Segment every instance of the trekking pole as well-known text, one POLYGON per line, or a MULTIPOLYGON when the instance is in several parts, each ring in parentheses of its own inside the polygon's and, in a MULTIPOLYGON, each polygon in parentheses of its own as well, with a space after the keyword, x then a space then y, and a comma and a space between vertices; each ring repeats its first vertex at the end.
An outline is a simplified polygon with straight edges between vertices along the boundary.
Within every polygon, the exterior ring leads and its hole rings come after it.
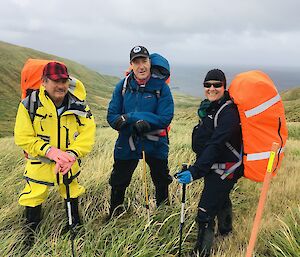
POLYGON ((148 193, 147 182, 146 165, 145 155, 144 146, 142 150, 143 162, 143 173, 145 189, 145 200, 147 212, 148 219, 148 223, 150 223, 150 215, 149 200, 148 193))
MULTIPOLYGON (((181 256, 182 237, 183 232, 184 220, 184 211, 185 207, 186 193, 186 184, 182 184, 182 194, 181 209, 180 226, 180 230, 179 247, 179 257, 181 256)), ((182 171, 183 171, 187 170, 187 164, 182 164, 182 171)))
POLYGON ((70 197, 70 190, 69 183, 68 174, 67 172, 64 176, 63 174, 63 183, 65 184, 66 188, 66 195, 67 197, 66 202, 67 210, 68 222, 71 239, 72 256, 75 257, 74 242, 75 236, 73 228, 73 222, 72 213, 70 197))
POLYGON ((279 144, 275 142, 273 142, 267 167, 266 175, 265 175, 263 184, 257 209, 256 214, 254 221, 250 239, 249 242, 246 254, 246 257, 252 257, 252 255, 255 245, 258 232, 260 223, 262 217, 263 211, 264 206, 266 201, 267 195, 268 190, 272 175, 272 171, 274 160, 278 150, 279 146, 279 144))

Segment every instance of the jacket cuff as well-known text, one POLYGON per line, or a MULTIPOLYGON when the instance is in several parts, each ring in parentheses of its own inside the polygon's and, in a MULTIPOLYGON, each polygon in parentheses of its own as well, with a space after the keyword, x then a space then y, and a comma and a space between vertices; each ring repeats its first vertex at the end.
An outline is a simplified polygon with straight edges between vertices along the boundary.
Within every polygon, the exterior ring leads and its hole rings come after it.
POLYGON ((71 149, 68 149, 65 151, 73 153, 75 156, 75 157, 79 158, 77 157, 79 156, 77 152, 71 149))
POLYGON ((201 170, 195 166, 189 166, 188 169, 191 173, 194 181, 195 180, 196 180, 201 178, 205 176, 207 172, 205 172, 201 170))

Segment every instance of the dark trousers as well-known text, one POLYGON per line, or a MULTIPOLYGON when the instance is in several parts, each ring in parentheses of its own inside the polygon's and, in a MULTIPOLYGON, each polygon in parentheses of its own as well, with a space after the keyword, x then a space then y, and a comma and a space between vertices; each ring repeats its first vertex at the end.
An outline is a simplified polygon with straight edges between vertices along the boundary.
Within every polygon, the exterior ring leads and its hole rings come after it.
MULTIPOLYGON (((156 202, 158 206, 162 201, 167 200, 168 196, 168 185, 172 182, 172 178, 169 174, 168 161, 167 159, 159 159, 151 157, 146 155, 146 162, 150 168, 150 174, 156 190, 156 202)), ((125 192, 126 188, 129 186, 133 173, 137 166, 139 161, 135 159, 131 160, 123 160, 115 159, 111 176, 109 182, 112 187, 112 191, 116 191, 120 192, 120 198, 125 192)), ((123 203, 124 194, 123 199, 120 199, 119 198, 118 204, 123 203)))
POLYGON ((219 175, 212 171, 208 175, 204 177, 204 187, 199 203, 197 207, 205 210, 210 219, 214 219, 214 218, 221 210, 226 208, 231 207, 231 201, 229 195, 234 185, 238 181, 235 179, 226 179, 222 180, 219 175))

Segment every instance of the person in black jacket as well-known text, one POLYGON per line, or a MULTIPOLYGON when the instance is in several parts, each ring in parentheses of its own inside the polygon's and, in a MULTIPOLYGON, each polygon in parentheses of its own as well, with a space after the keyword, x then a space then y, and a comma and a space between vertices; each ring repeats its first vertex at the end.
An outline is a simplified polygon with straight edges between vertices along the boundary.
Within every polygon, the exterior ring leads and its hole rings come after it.
POLYGON ((241 156, 242 140, 240 122, 238 111, 236 107, 231 100, 228 91, 226 91, 226 78, 224 73, 218 69, 213 69, 208 72, 204 81, 204 90, 206 99, 202 101, 198 110, 198 114, 200 119, 199 124, 194 128, 192 136, 192 147, 197 157, 195 163, 187 168, 189 170, 178 172, 177 177, 179 183, 187 184, 197 179, 204 177, 204 188, 198 206, 198 211, 196 219, 199 228, 197 240, 194 252, 197 256, 209 256, 214 238, 215 216, 218 220, 218 230, 220 235, 226 235, 232 231, 232 206, 229 194, 237 180, 242 174, 241 156))

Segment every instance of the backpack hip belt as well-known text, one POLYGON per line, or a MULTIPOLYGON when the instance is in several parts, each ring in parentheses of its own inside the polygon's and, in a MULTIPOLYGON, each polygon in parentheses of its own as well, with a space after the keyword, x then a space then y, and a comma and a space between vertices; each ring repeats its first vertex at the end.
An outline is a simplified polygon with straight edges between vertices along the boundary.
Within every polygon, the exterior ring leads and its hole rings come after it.
MULTIPOLYGON (((160 134, 166 130, 164 129, 159 129, 157 130, 151 131, 147 133, 144 134, 144 137, 151 141, 155 141, 155 142, 159 141, 160 136, 161 137, 165 137, 160 134)), ((131 151, 136 151, 136 148, 134 142, 132 134, 129 138, 129 144, 131 151)))

